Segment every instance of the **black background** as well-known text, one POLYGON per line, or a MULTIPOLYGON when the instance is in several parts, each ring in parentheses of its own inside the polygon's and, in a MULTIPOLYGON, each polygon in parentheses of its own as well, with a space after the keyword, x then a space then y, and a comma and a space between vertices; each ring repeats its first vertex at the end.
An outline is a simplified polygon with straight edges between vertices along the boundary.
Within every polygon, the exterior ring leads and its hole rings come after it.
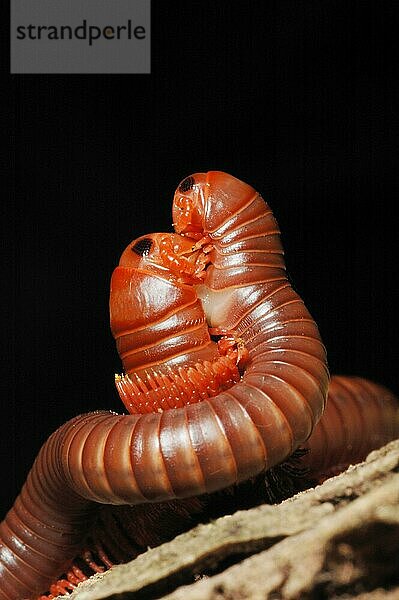
POLYGON ((333 1, 178 1, 171 3, 152 1, 152 75, 9 76, 10 92, 14 105, 11 122, 14 137, 12 159, 14 181, 12 202, 5 205, 3 248, 11 272, 3 277, 2 368, 2 457, 3 463, 1 516, 12 503, 39 448, 53 430, 75 414, 98 408, 121 409, 113 386, 113 374, 121 369, 107 322, 109 278, 123 248, 138 235, 153 231, 171 230, 171 198, 180 179, 196 171, 224 170, 254 185, 271 204, 281 226, 290 276, 318 323, 328 351, 331 371, 366 375, 399 391, 397 377, 398 296, 395 284, 397 274, 395 201, 398 196, 396 152, 398 112, 393 40, 389 33, 395 3, 333 1))

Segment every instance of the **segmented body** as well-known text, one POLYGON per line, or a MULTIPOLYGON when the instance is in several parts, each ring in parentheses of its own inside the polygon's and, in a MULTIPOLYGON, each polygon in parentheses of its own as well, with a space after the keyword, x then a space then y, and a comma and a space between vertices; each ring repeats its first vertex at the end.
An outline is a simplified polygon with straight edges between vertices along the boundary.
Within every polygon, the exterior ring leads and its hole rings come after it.
POLYGON ((349 466, 363 460, 371 450, 378 448, 399 436, 399 406, 398 399, 385 387, 363 378, 336 375, 331 378, 325 412, 313 431, 311 436, 302 446, 310 451, 302 457, 301 466, 309 469, 308 477, 312 477, 319 481, 330 475, 337 474, 349 466))
MULTIPOLYGON (((58 575, 70 567, 71 559, 80 552, 98 512, 98 504, 137 505, 172 501, 170 509, 189 513, 200 509, 200 504, 184 499, 211 493, 246 480, 282 462, 305 443, 323 412, 329 379, 325 353, 316 324, 287 280, 277 224, 269 207, 253 188, 222 172, 193 175, 182 182, 175 195, 173 213, 177 234, 155 234, 141 238, 126 249, 111 281, 111 325, 126 373, 116 379, 119 392, 131 415, 118 415, 102 412, 78 416, 55 432, 42 448, 19 497, 0 527, 0 600, 14 600, 43 592, 58 575)), ((385 419, 377 418, 370 448, 383 442, 385 419)), ((327 427, 321 425, 314 437, 314 449, 332 441, 327 427)), ((395 422, 395 400, 385 391, 384 411, 395 422)), ((362 422, 369 419, 362 403, 355 398, 351 412, 360 411, 362 422)), ((377 409, 382 388, 372 388, 373 408, 377 409)), ((333 402, 331 424, 341 412, 333 402)), ((132 507, 133 521, 145 513, 132 507)), ((349 435, 342 439, 347 460, 349 435)), ((387 437, 398 434, 397 424, 390 429, 387 437)), ((350 426, 343 414, 341 425, 350 426)), ((75 562, 75 577, 79 580, 78 566, 75 562)), ((314 470, 323 471, 323 463, 314 470)), ((311 438, 308 443, 314 455, 311 438)))

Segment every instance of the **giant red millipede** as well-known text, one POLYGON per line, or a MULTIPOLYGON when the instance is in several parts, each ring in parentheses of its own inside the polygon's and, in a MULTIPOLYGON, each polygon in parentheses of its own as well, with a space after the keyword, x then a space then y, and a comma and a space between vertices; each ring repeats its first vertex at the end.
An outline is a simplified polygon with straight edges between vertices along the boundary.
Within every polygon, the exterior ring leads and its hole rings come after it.
POLYGON ((76 417, 59 428, 42 447, 21 492, 0 527, 0 600, 14 600, 37 596, 49 589, 52 596, 71 589, 93 572, 106 569, 116 562, 123 562, 172 535, 175 527, 187 526, 205 503, 211 502, 213 493, 249 480, 288 459, 301 446, 308 450, 302 462, 316 478, 361 459, 372 449, 399 435, 398 401, 386 388, 359 378, 333 377, 330 383, 325 350, 316 324, 287 279, 278 226, 269 206, 252 187, 221 171, 190 175, 178 186, 173 203, 174 234, 150 234, 129 244, 112 276, 110 299, 111 327, 125 372, 116 378, 116 387, 130 415, 95 412, 76 417), (329 398, 323 415, 328 387, 329 398))

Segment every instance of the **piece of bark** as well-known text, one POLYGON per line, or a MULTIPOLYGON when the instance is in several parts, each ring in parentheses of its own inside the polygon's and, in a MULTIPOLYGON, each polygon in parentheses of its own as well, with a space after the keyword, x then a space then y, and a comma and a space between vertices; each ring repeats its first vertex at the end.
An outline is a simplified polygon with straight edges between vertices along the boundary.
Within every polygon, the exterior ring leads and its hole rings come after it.
POLYGON ((148 551, 126 565, 119 565, 104 574, 95 576, 74 591, 69 600, 125 599, 204 600, 241 600, 323 598, 399 599, 399 463, 399 439, 370 454, 366 461, 327 481, 322 485, 299 494, 275 506, 265 505, 223 517, 207 525, 201 525, 163 545, 148 551))

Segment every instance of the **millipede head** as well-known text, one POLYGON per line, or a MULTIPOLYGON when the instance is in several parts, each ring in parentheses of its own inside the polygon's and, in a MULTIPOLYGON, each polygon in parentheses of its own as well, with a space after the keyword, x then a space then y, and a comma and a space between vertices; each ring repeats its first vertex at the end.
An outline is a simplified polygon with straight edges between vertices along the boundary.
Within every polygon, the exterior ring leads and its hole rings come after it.
POLYGON ((208 186, 206 173, 197 173, 182 180, 177 189, 174 196, 172 212, 175 231, 193 239, 200 239, 203 235, 204 228, 203 221, 208 186))
POLYGON ((130 243, 122 253, 119 263, 119 267, 132 268, 156 275, 165 279, 182 283, 200 283, 205 275, 204 271, 209 259, 201 245, 194 245, 192 240, 175 233, 152 233, 138 238, 130 243))

